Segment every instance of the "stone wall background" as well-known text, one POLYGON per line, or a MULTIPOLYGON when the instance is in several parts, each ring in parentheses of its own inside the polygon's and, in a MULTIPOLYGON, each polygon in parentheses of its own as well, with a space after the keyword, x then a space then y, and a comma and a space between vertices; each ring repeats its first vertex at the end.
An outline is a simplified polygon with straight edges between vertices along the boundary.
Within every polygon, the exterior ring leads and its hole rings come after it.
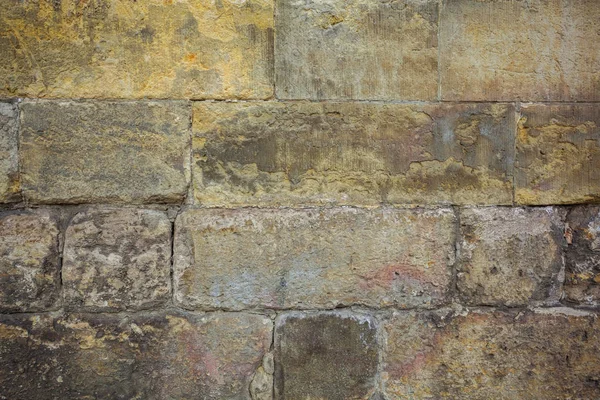
POLYGON ((0 399, 373 399, 599 399, 600 395, 600 29, 600 2, 587 0, 0 0, 0 323, 0 399))

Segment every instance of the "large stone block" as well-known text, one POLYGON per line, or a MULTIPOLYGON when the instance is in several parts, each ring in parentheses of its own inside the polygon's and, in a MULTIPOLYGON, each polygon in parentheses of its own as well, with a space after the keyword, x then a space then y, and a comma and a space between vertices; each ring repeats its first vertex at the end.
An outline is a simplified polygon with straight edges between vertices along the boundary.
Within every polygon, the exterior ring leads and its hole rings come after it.
POLYGON ((297 313, 285 314, 278 319, 275 332, 275 399, 295 400, 306 399, 369 399, 377 386, 376 378, 379 360, 376 322, 371 317, 343 312, 304 314, 297 313))
POLYGON ((59 230, 56 216, 46 210, 19 211, 0 213, 0 312, 18 312, 41 311, 55 307, 59 298, 60 288, 60 271, 59 230))
POLYGON ((82 203, 99 202, 160 203, 181 202, 186 195, 189 177, 189 106, 183 102, 82 102, 37 101, 24 103, 22 107, 20 152, 22 163, 22 177, 25 197, 35 203, 82 203))
POLYGON ((440 24, 440 59, 441 95, 443 100, 486 101, 593 101, 600 100, 600 31, 596 28, 600 17, 600 9, 596 0, 453 0, 443 2, 440 24))
POLYGON ((567 302, 588 305, 600 305, 600 206, 594 207, 578 207, 570 210, 567 219, 567 235, 570 240, 566 253, 566 274, 564 287, 567 302))
POLYGON ((457 287, 462 298, 467 304, 478 305, 506 305, 510 306, 525 305, 532 301, 557 301, 560 297, 560 275, 563 267, 562 250, 564 221, 564 211, 549 207, 528 209, 518 208, 487 208, 463 209, 460 213, 460 256, 457 263, 457 287))
POLYGON ((58 315, 38 315, 0 316, 0 399, 12 400, 107 399, 135 399, 162 400, 166 399, 249 400, 249 384, 271 343, 273 322, 261 315, 227 314, 193 315, 138 314, 131 317, 106 314, 97 314, 62 316, 58 315))
POLYGON ((372 99, 437 100, 438 82, 437 54, 438 2, 433 0, 383 1, 347 0, 309 1, 291 0, 277 0, 276 53, 275 68, 277 97, 285 99, 372 99))
POLYGON ((149 210, 123 209, 102 209, 86 211, 76 215, 71 222, 66 232, 62 276, 66 306, 71 309, 83 309, 93 311, 135 309, 146 309, 165 303, 171 296, 170 268, 171 250, 171 223, 164 212, 149 210))
POLYGON ((515 199, 518 204, 564 204, 600 202, 600 104, 566 104, 564 105, 526 105, 522 107, 518 128, 516 147, 515 178, 515 199))
POLYGON ((366 210, 339 208, 340 209, 276 210, 272 209, 218 210, 203 209, 186 211, 177 219, 174 250, 174 279, 175 301, 186 308, 211 309, 277 308, 331 308, 358 304, 373 307, 432 307, 445 302, 449 293, 451 280, 451 266, 454 262, 455 218, 451 210, 446 209, 425 211, 384 209, 366 210))
POLYGON ((388 398, 401 399, 447 399, 482 400, 487 399, 508 400, 517 399, 528 400, 551 399, 597 399, 600 394, 600 320, 594 315, 567 309, 546 309, 538 312, 525 311, 506 313, 501 312, 471 313, 449 318, 434 314, 396 313, 385 325, 387 349, 384 354, 384 363, 382 375, 388 398))
POLYGON ((15 201, 21 199, 19 194, 20 188, 18 154, 18 111, 16 105, 8 103, 0 103, 0 203, 15 201))
POLYGON ((452 105, 439 104, 419 105, 368 103, 277 103, 273 102, 225 103, 194 103, 193 131, 195 196, 199 203, 212 206, 329 204, 376 205, 383 203, 406 204, 512 204, 512 167, 514 152, 515 111, 511 105, 468 104, 452 105))
POLYGON ((83 2, 78 0, 7 0, 2 3, 0 19, 0 97, 101 98, 265 98, 273 96, 273 0, 147 0, 138 2, 126 0, 96 0, 83 2))

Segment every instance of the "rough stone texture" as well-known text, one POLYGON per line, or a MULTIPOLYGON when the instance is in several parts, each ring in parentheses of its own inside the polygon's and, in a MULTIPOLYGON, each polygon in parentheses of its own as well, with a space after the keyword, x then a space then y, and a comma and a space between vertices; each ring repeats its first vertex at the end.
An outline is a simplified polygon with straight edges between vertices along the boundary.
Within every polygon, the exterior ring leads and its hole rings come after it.
POLYGON ((600 100, 600 32, 597 28, 600 17, 600 9, 596 0, 454 0, 443 2, 440 25, 440 67, 442 100, 474 100, 503 101, 526 100, 531 101, 591 101, 600 100))
POLYGON ((560 297, 559 278, 563 265, 562 254, 564 215, 562 210, 547 207, 530 209, 516 208, 489 208, 463 209, 460 213, 460 254, 457 264, 457 286, 465 304, 488 305, 506 305, 511 306, 526 305, 531 301, 556 300, 560 297))
POLYGON ((529 311, 506 313, 499 312, 479 313, 475 312, 448 319, 435 314, 396 313, 385 325, 387 340, 387 349, 384 356, 384 369, 382 375, 388 397, 396 399, 450 399, 479 400, 490 399, 507 400, 520 399, 527 400, 550 399, 597 399, 600 394, 600 320, 594 315, 562 309, 547 309, 536 313, 529 311))
POLYGON ((350 0, 307 1, 299 0, 278 0, 276 24, 276 58, 275 62, 276 90, 278 98, 291 99, 380 99, 433 100, 437 98, 437 54, 438 2, 434 0, 382 1, 350 0))
POLYGON ((272 102, 226 103, 194 103, 193 131, 195 198, 200 204, 213 206, 329 204, 374 205, 382 203, 409 204, 451 203, 456 204, 512 204, 512 170, 514 146, 515 115, 513 106, 499 104, 423 105, 356 103, 276 103, 272 102))
POLYGON ((374 320, 367 316, 342 312, 334 313, 302 314, 297 313, 285 314, 277 320, 275 334, 275 399, 294 400, 299 399, 369 399, 376 387, 376 378, 378 359, 377 327, 374 320))
POLYGON ((516 162, 515 167, 515 198, 519 204, 564 204, 600 202, 600 104, 571 104, 569 105, 527 105, 522 107, 518 125, 516 162))
POLYGON ((2 3, 0 19, 0 96, 9 97, 95 98, 264 98, 272 96, 273 36, 273 0, 224 0, 220 1, 200 0, 147 0, 138 2, 126 0, 95 0, 82 2, 78 0, 7 0, 2 3))
POLYGON ((59 243, 59 230, 56 217, 48 211, 43 210, 7 212, 0 214, 0 312, 10 312, 41 311, 55 307, 59 297, 60 284, 59 243))
POLYGON ((567 218, 567 225, 572 233, 572 242, 568 247, 565 255, 566 261, 565 293, 567 302, 589 305, 598 305, 600 301, 600 207, 578 207, 571 210, 567 218))
POLYGON ((171 296, 170 268, 171 248, 171 223, 164 212, 149 210, 121 209, 105 209, 103 210, 91 210, 77 214, 71 222, 66 232, 62 277, 66 306, 72 309, 97 311, 102 310, 145 309, 164 304, 171 296))
POLYGON ((401 210, 387 209, 363 210, 348 208, 309 210, 264 209, 260 210, 188 210, 177 218, 174 255, 174 286, 176 303, 186 308, 211 309, 277 308, 329 308, 358 304, 374 307, 433 307, 446 301, 451 280, 450 268, 454 261, 455 217, 451 210, 401 210))
POLYGON ((22 107, 21 120, 22 131, 20 149, 24 194, 31 202, 54 203, 124 202, 134 203, 155 202, 180 202, 186 194, 189 177, 189 106, 183 102, 83 102, 38 101, 24 103, 22 107))
POLYGON ((18 113, 17 106, 13 104, 0 102, 0 203, 4 203, 13 201, 17 201, 21 198, 19 194, 20 188, 18 158, 18 113))
POLYGON ((0 385, 0 399, 21 400, 40 400, 145 399, 149 400, 182 399, 249 400, 249 381, 271 343, 272 320, 261 316, 229 313, 208 316, 148 314, 126 317, 115 315, 28 315, 0 317, 0 385))

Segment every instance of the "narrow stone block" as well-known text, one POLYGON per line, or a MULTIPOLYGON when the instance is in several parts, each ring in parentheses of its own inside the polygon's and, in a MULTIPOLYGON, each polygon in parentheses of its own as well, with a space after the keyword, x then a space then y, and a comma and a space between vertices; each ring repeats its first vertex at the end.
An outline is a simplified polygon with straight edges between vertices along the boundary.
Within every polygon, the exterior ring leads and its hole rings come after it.
POLYGON ((16 105, 8 103, 0 103, 0 203, 12 202, 20 200, 20 185, 18 155, 18 111, 16 105))

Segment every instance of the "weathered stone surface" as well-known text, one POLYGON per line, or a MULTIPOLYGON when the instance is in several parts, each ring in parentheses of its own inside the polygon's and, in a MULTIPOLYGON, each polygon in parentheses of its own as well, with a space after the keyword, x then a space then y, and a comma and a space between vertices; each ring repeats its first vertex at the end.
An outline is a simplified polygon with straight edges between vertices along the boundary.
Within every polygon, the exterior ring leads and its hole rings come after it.
POLYGON ((62 275, 66 307, 74 309, 84 309, 93 311, 104 310, 145 309, 164 303, 171 297, 170 267, 171 249, 171 223, 164 212, 150 210, 121 209, 89 210, 78 214, 71 221, 66 233, 62 275))
POLYGON ((567 228, 572 236, 571 242, 568 246, 565 256, 566 260, 566 273, 564 289, 565 289, 566 301, 586 305, 600 305, 600 207, 578 207, 570 210, 567 219, 567 228))
POLYGON ((512 204, 512 168, 514 148, 515 113, 513 106, 496 104, 424 105, 355 103, 278 103, 273 102, 221 103, 194 103, 194 179, 196 201, 210 206, 327 204, 374 205, 382 203, 408 204, 441 203, 466 204, 512 204))
POLYGON ((600 31, 596 28, 600 17, 600 9, 596 0, 455 0, 443 2, 440 24, 440 56, 441 94, 443 100, 494 100, 507 101, 518 100, 541 101, 591 101, 600 100, 600 31))
POLYGON ((225 0, 216 2, 207 0, 149 0, 134 2, 127 0, 96 0, 83 2, 76 0, 32 0, 24 1, 8 0, 3 2, 0 18, 0 96, 11 97, 95 98, 264 98, 272 96, 273 40, 273 0, 225 0))
POLYGON ((516 162, 515 167, 515 198, 519 204, 564 204, 600 202, 600 104, 571 104, 569 105, 527 105, 522 107, 518 125, 516 162))
POLYGON ((369 399, 375 390, 378 359, 377 329, 375 321, 367 316, 342 312, 329 313, 305 314, 296 313, 285 314, 279 318, 276 324, 275 339, 275 399, 294 400, 299 399, 369 399))
POLYGON ((38 315, 0 316, 0 382, 0 399, 12 400, 111 399, 145 399, 150 400, 181 399, 249 400, 249 381, 271 343, 272 321, 262 316, 229 313, 205 315, 174 315, 150 314, 127 317, 107 314, 62 316, 38 315))
POLYGON ((390 1, 341 0, 317 1, 277 0, 276 57, 275 64, 277 98, 292 99, 380 99, 433 100, 437 98, 438 77, 437 66, 438 1, 425 0, 390 1))
POLYGON ((520 399, 527 400, 550 399, 597 399, 600 394, 600 320, 595 316, 566 309, 547 309, 535 313, 530 311, 510 313, 495 312, 481 313, 476 312, 448 319, 432 314, 398 313, 385 324, 387 350, 384 355, 384 369, 382 375, 388 398, 401 399, 452 399, 477 400, 492 399, 505 400, 520 399))
POLYGON ((20 200, 19 192, 20 188, 18 158, 18 113, 17 106, 13 104, 0 102, 0 202, 2 203, 20 200))
POLYGON ((473 208, 460 210, 460 256, 457 263, 457 285, 463 301, 468 304, 481 305, 524 305, 531 301, 558 300, 560 296, 559 277, 563 267, 562 252, 564 211, 549 207, 532 209, 516 208, 473 208))
POLYGON ((451 266, 454 262, 455 218, 451 210, 402 210, 386 209, 364 210, 348 208, 318 210, 252 209, 238 210, 190 209, 179 216, 176 222, 174 257, 174 296, 176 303, 190 309, 299 308, 331 308, 356 304, 378 307, 433 307, 446 301, 451 280, 451 266))
POLYGON ((60 287, 59 240, 59 232, 56 219, 50 212, 43 210, 29 211, 8 212, 0 214, 0 312, 27 311, 40 311, 53 308, 58 300, 60 287))
POLYGON ((31 202, 52 203, 125 202, 133 203, 156 202, 180 202, 186 194, 189 177, 189 107, 183 102, 83 102, 38 101, 23 103, 21 117, 21 139, 20 152, 22 163, 22 177, 25 195, 31 202))

